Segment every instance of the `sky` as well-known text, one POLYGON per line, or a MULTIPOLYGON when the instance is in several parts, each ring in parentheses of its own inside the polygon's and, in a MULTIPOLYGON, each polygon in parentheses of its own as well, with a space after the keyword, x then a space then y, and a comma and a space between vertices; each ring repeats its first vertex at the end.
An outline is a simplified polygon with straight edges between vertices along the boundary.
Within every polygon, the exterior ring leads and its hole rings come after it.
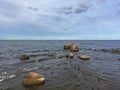
POLYGON ((68 39, 77 40, 119 40, 120 38, 120 1, 118 0, 0 0, 0 39, 2 40, 6 39, 15 40, 19 39, 20 40, 70 40, 68 39))

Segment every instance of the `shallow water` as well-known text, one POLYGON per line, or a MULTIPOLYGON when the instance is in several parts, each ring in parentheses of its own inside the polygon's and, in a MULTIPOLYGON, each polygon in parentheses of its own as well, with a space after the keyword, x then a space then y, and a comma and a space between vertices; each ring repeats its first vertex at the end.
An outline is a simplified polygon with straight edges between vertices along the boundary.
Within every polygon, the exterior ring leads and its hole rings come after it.
POLYGON ((64 56, 70 52, 69 50, 65 50, 64 51, 63 46, 66 42, 71 42, 69 41, 51 41, 53 40, 47 41, 6 41, 2 40, 4 41, 0 41, 0 90, 8 89, 9 90, 120 90, 120 52, 119 54, 120 48, 120 41, 70 41, 72 42, 79 46, 80 50, 79 52, 74 52, 75 55, 73 59, 68 59, 64 56), (33 71, 41 74, 45 77, 46 81, 44 85, 43 86, 23 87, 22 82, 22 80, 25 74, 30 71, 33 71), (86 61, 80 60, 80 59, 76 57, 83 54, 86 54, 90 56, 90 60, 86 61), (26 54, 30 56, 30 60, 24 61, 19 60, 19 56, 23 54, 26 54), (113 53, 112 50, 117 50, 117 53, 113 53), (48 54, 54 54, 53 56, 49 56, 48 54))

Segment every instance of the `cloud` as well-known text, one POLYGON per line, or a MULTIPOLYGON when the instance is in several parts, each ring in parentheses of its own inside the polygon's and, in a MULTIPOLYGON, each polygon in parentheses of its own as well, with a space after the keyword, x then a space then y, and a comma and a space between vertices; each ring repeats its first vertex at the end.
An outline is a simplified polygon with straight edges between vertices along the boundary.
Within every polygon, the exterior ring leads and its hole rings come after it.
POLYGON ((97 0, 96 3, 98 5, 106 2, 106 0, 97 0))
POLYGON ((30 6, 28 7, 27 8, 27 9, 35 11, 38 11, 40 9, 36 8, 30 6))
POLYGON ((79 4, 78 6, 74 11, 74 13, 78 13, 87 12, 87 11, 92 5, 83 4, 79 4))
POLYGON ((87 12, 87 10, 93 5, 89 5, 85 3, 81 3, 81 4, 70 6, 63 7, 59 9, 59 12, 66 14, 79 14, 80 13, 87 12))
POLYGON ((14 4, 9 2, 3 1, 0 3, 0 15, 11 17, 13 16, 14 17, 19 13, 21 9, 20 6, 14 4))
POLYGON ((16 1, 8 0, 1 0, 0 5, 0 30, 1 30, 0 34, 3 35, 1 34, 2 30, 5 34, 5 30, 6 31, 8 35, 19 35, 19 34, 27 36, 28 34, 32 36, 33 34, 33 37, 38 35, 39 36, 43 35, 44 37, 48 35, 48 36, 54 34, 57 38, 58 34, 60 37, 66 36, 64 38, 70 36, 68 35, 73 35, 73 37, 84 35, 91 35, 108 34, 110 35, 112 32, 115 36, 117 32, 119 34, 120 27, 120 22, 119 24, 120 18, 119 19, 120 13, 120 9, 119 7, 120 5, 118 0, 49 0, 42 0, 44 1, 38 0, 14 0, 16 1), (116 12, 118 14, 115 16, 116 12), (113 32, 115 32, 116 29, 116 33, 113 32))
POLYGON ((73 11, 73 6, 70 6, 66 7, 62 7, 60 10, 61 13, 67 14, 71 14, 73 12, 72 9, 73 11))

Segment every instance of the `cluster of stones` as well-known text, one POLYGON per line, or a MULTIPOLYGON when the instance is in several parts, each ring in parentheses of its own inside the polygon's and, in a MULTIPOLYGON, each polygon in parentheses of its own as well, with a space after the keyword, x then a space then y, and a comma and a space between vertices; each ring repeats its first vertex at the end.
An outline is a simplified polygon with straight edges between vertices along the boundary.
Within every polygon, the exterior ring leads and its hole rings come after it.
MULTIPOLYGON (((79 51, 79 50, 78 46, 70 42, 69 42, 64 45, 64 49, 67 50, 69 49, 71 51, 79 51)), ((80 55, 82 56, 79 56, 77 57, 83 60, 87 60, 91 58, 87 55, 80 55)), ((69 53, 65 56, 68 58, 74 58, 74 54, 73 53, 69 53)))
POLYGON ((78 45, 77 47, 75 44, 74 44, 70 42, 69 42, 65 44, 64 47, 65 50, 70 49, 70 51, 79 51, 78 45))
MULTIPOLYGON (((45 83, 45 78, 41 75, 37 73, 33 72, 28 72, 25 76, 22 82, 23 85, 26 86, 39 85, 41 85, 45 83)), ((66 50, 71 50, 69 51, 75 52, 79 51, 79 50, 78 46, 70 42, 68 44, 67 42, 64 46, 65 51, 66 50)), ((22 55, 18 58, 21 60, 26 60, 31 58, 29 56, 24 54, 25 55, 22 55)), ((86 55, 80 55, 82 56, 79 56, 77 57, 83 60, 87 60, 91 58, 90 57, 86 55)), ((74 53, 69 53, 65 56, 68 58, 74 58, 74 53)), ((53 54, 48 54, 49 56, 53 56, 53 54)))

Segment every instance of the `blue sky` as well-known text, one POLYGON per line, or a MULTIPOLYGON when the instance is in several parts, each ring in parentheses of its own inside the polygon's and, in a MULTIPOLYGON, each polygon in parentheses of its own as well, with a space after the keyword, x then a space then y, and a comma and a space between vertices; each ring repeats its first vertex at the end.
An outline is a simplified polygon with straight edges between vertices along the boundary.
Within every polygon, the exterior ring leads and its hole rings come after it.
POLYGON ((101 40, 108 39, 120 39, 120 1, 118 0, 1 0, 0 5, 0 39, 26 39, 31 40, 31 39, 35 40, 39 40, 44 39, 42 40, 59 39, 72 39, 87 40, 91 39, 94 40, 98 40, 103 39, 101 40))

